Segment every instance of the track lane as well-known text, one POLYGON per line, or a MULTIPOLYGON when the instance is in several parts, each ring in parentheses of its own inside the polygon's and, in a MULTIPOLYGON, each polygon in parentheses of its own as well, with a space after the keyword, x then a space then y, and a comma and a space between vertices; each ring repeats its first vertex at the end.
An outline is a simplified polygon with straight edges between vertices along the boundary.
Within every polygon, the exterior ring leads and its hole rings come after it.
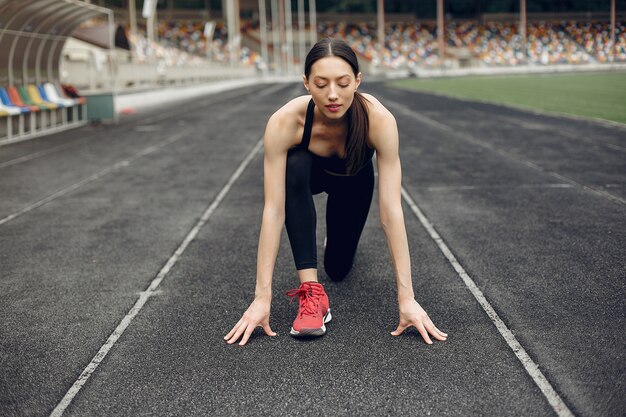
MULTIPOLYGON (((193 132, 173 147, 162 148, 108 177, 105 181, 90 182, 74 192, 1 226, 0 243, 3 249, 0 258, 0 320, 3 324, 0 340, 0 365, 3 370, 0 392, 6 393, 0 403, 0 415, 11 415, 16 408, 21 414, 38 415, 49 413, 115 327, 188 231, 226 180, 234 163, 258 137, 264 126, 254 118, 216 122, 206 116, 206 108, 184 115, 193 132), (221 153, 212 151, 211 146, 219 146, 221 153)), ((251 101, 264 113, 271 111, 272 104, 251 101)), ((279 95, 290 96, 294 90, 287 86, 279 95)), ((80 152, 74 152, 74 158, 82 158, 80 152)))
MULTIPOLYGON (((396 114, 401 134, 405 186, 420 205, 497 311, 576 415, 618 415, 625 405, 619 393, 625 384, 623 352, 626 308, 622 295, 625 291, 623 247, 626 243, 624 206, 574 186, 561 186, 543 172, 513 161, 495 149, 462 139, 464 128, 451 122, 446 129, 438 128, 444 117, 455 117, 463 112, 463 103, 438 97, 434 99, 422 94, 405 93, 403 104, 411 111, 396 114), (423 118, 433 118, 437 123, 420 123, 410 112, 424 112, 423 118), (449 134, 452 128, 460 134, 449 134)), ((526 132, 512 128, 499 138, 498 147, 508 142, 517 153, 524 154, 534 143, 525 141, 526 132)), ((589 168, 580 174, 581 182, 596 170, 607 173, 604 162, 594 151, 589 156, 589 168)), ((478 122, 488 139, 500 121, 485 117, 478 122)), ((578 146, 572 153, 584 152, 586 141, 573 142, 567 138, 562 138, 569 147, 578 146)), ((567 165, 567 153, 556 163, 567 165)), ((390 100, 399 100, 400 94, 393 91, 390 100)), ((614 182, 620 182, 622 173, 617 171, 614 182)), ((385 104, 384 89, 377 90, 385 104)), ((497 114, 498 108, 491 105, 491 111, 497 114)))
POLYGON ((450 99, 442 97, 399 90, 394 88, 380 89, 392 106, 394 100, 403 104, 401 111, 413 112, 415 117, 424 119, 419 124, 430 123, 448 130, 449 135, 457 134, 469 141, 501 153, 505 156, 546 172, 561 180, 565 180, 622 204, 626 204, 626 160, 624 156, 626 127, 606 126, 590 120, 575 120, 536 114, 489 104, 450 99), (419 97, 417 107, 403 105, 411 102, 412 98, 419 97), (535 128, 523 128, 524 124, 535 128), (424 103, 433 103, 427 107, 424 103))
MULTIPOLYGON (((66 132, 67 138, 60 136, 39 139, 37 144, 29 142, 21 143, 15 146, 3 148, 3 152, 14 155, 0 171, 3 179, 0 183, 0 194, 4 197, 0 201, 0 221, 13 218, 15 214, 30 210, 58 194, 63 196, 65 190, 90 178, 96 176, 99 172, 111 170, 113 166, 160 143, 163 135, 175 136, 190 125, 199 123, 203 116, 191 118, 193 108, 197 114, 200 107, 206 113, 230 111, 230 106, 220 109, 224 104, 247 97, 252 90, 246 87, 221 96, 201 99, 197 100, 203 107, 182 104, 178 109, 167 109, 165 115, 170 118, 163 122, 164 117, 163 113, 150 113, 144 117, 135 117, 115 126, 86 127, 76 131, 66 132), (33 146, 38 144, 44 146, 44 150, 32 152, 33 146), (49 138, 51 143, 43 142, 49 138)), ((289 88, 282 85, 263 87, 260 91, 275 91, 279 89, 289 88)))
POLYGON ((121 321, 107 340, 58 404, 50 415, 52 417, 60 417, 65 411, 88 380, 134 319, 139 313, 149 298, 158 293, 158 289, 161 283, 176 264, 178 260, 216 209, 235 182, 261 148, 263 143, 261 138, 250 152, 237 168, 226 184, 221 190, 183 241, 156 276, 145 291, 143 291, 137 301, 121 321))
MULTIPOLYGON (((271 325, 280 336, 267 338, 258 329, 246 347, 226 345, 222 337, 242 314, 253 296, 256 249, 262 206, 262 157, 257 156, 171 271, 158 296, 152 298, 68 410, 67 415, 109 415, 145 413, 147 404, 162 415, 390 415, 552 415, 550 406, 461 282, 415 218, 408 215, 410 209, 405 206, 407 226, 413 254, 416 295, 438 325, 452 335, 447 342, 426 346, 415 330, 396 339, 388 334, 397 324, 395 285, 375 202, 363 235, 354 270, 344 282, 334 284, 321 276, 330 297, 334 315, 326 336, 310 341, 293 339, 287 334, 297 308, 283 293, 298 284, 288 243, 284 232, 274 277, 271 325)), ((324 198, 316 197, 318 220, 318 242, 321 249, 324 233, 324 198)))

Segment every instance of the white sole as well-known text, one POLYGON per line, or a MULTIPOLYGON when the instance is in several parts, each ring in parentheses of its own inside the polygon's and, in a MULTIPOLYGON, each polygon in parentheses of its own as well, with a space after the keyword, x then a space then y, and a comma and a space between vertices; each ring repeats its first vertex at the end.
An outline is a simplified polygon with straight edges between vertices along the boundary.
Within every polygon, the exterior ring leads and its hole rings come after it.
POLYGON ((306 328, 302 329, 299 331, 294 330, 292 326, 290 333, 291 335, 297 337, 320 336, 324 335, 326 332, 326 328, 325 324, 331 321, 332 317, 331 313, 330 308, 324 318, 322 326, 319 328, 314 328, 310 329, 306 328))

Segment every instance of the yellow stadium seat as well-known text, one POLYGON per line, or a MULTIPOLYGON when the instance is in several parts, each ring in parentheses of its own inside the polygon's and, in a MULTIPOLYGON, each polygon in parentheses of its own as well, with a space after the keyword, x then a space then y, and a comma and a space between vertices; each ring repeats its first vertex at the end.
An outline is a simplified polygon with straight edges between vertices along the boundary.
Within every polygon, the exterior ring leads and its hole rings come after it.
POLYGON ((48 107, 50 109, 56 109, 59 107, 57 104, 45 101, 42 99, 40 94, 36 86, 34 85, 28 85, 27 89, 29 95, 31 99, 35 105, 44 105, 48 107))

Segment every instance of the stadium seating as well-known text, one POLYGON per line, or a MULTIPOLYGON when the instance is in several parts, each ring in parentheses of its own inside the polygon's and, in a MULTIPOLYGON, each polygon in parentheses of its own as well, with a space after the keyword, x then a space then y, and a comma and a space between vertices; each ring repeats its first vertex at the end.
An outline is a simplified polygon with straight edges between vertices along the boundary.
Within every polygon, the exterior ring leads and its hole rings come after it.
MULTIPOLYGON (((594 62, 609 62, 610 48, 609 38, 610 30, 608 22, 596 23, 564 22, 529 22, 527 29, 527 39, 526 56, 522 45, 517 22, 492 22, 480 23, 476 20, 447 22, 445 39, 448 47, 467 49, 478 63, 485 66, 517 65, 526 62, 537 65, 554 64, 584 64, 594 62), (591 45, 588 40, 592 35, 595 40, 591 45)), ((404 66, 432 67, 438 63, 438 45, 435 22, 415 23, 401 23, 387 22, 385 30, 385 49, 378 50, 376 27, 369 23, 349 23, 318 22, 318 33, 322 36, 339 36, 347 40, 350 45, 366 59, 374 63, 393 68, 404 66)), ((616 34, 617 40, 616 61, 626 61, 626 26, 618 21, 616 34)))
POLYGON ((12 102, 5 88, 0 88, 0 99, 2 102, 3 106, 7 109, 11 109, 16 111, 20 113, 16 113, 14 114, 27 113, 31 110, 25 107, 21 107, 12 102))
POLYGON ((58 131, 86 123, 86 119, 69 116, 81 115, 76 108, 86 104, 67 100, 43 83, 46 77, 58 82, 60 76, 59 65, 65 41, 80 23, 95 17, 106 15, 101 9, 86 6, 79 2, 60 2, 56 0, 0 0, 1 14, 12 18, 2 22, 2 38, 3 46, 0 56, 1 67, 7 71, 0 71, 2 80, 0 87, 0 145, 11 142, 58 131), (14 46, 5 48, 8 44, 14 46), (26 80, 31 84, 25 85, 26 80))
MULTIPOLYGON (((229 57, 227 46, 226 28, 223 23, 217 23, 210 48, 210 56, 207 57, 207 49, 206 40, 203 34, 205 22, 201 21, 184 21, 160 21, 157 29, 159 42, 151 42, 142 34, 146 29, 140 25, 138 34, 129 34, 128 38, 132 46, 131 50, 135 61, 140 63, 158 61, 169 67, 182 66, 190 66, 203 64, 207 58, 214 62, 223 63, 228 63, 229 57)), ((246 47, 241 47, 238 59, 242 65, 256 65, 261 58, 258 54, 246 47)))
MULTIPOLYGON (((533 65, 602 63, 610 61, 609 22, 534 21, 528 22, 526 49, 521 43, 518 22, 490 22, 480 23, 476 20, 456 21, 446 21, 446 46, 466 49, 480 66, 507 66, 528 63, 533 65)), ((341 36, 365 59, 376 65, 392 68, 413 67, 430 67, 438 65, 438 46, 435 22, 408 23, 388 22, 385 28, 385 46, 382 50, 378 47, 376 25, 372 22, 332 22, 318 21, 318 36, 341 36)), ((175 21, 160 21, 158 29, 159 37, 163 45, 149 45, 145 39, 135 39, 135 52, 140 60, 152 55, 164 60, 167 65, 180 65, 196 56, 206 57, 206 40, 203 35, 204 21, 179 20, 175 21)), ((216 62, 228 62, 226 27, 218 23, 212 40, 211 59, 216 62)), ((626 25, 618 21, 616 61, 626 61, 626 25)), ((244 64, 259 64, 260 56, 247 48, 242 48, 239 61, 244 64)), ((242 33, 254 33, 258 40, 258 21, 242 21, 242 33)), ((268 22, 270 31, 272 22, 268 22)))
POLYGON ((41 108, 37 106, 33 105, 28 105, 24 103, 17 90, 14 86, 8 86, 6 90, 10 98, 14 105, 30 110, 27 117, 28 121, 28 131, 33 132, 37 131, 38 127, 37 117, 37 113, 41 112, 41 108))
POLYGON ((6 90, 10 99, 14 104, 20 107, 28 108, 31 112, 37 112, 41 110, 38 106, 30 105, 28 105, 22 101, 22 99, 19 94, 15 87, 11 86, 8 86, 6 90))
POLYGON ((10 136, 13 132, 14 126, 17 125, 17 130, 19 134, 23 134, 25 128, 24 125, 24 113, 29 113, 28 109, 17 106, 11 101, 5 89, 0 89, 0 109, 2 113, 0 116, 0 134, 4 136, 10 136))
POLYGON ((50 82, 38 85, 20 86, 9 86, 0 89, 0 139, 44 133, 69 126, 73 123, 79 123, 85 120, 86 114, 86 99, 79 96, 73 87, 67 86, 76 97, 68 97, 64 90, 57 87, 50 82))
MULTIPOLYGON (((223 22, 217 22, 210 48, 207 48, 204 32, 205 21, 178 20, 176 21, 160 21, 157 28, 159 43, 151 43, 141 33, 146 31, 142 25, 139 26, 139 34, 128 34, 132 46, 131 50, 137 62, 145 62, 160 60, 167 66, 193 65, 203 63, 204 59, 208 58, 213 62, 225 64, 229 62, 229 54, 227 46, 227 31, 223 22), (210 56, 207 57, 207 49, 210 50, 210 56)), ((241 47, 239 53, 238 60, 241 65, 258 65, 261 58, 259 54, 246 47, 241 47)), ((254 28, 253 22, 245 21, 241 30, 245 32, 254 28)))
MULTIPOLYGON (((527 39, 526 56, 522 46, 517 22, 490 22, 482 23, 472 20, 459 22, 453 21, 447 22, 445 39, 447 47, 466 48, 482 66, 503 66, 516 65, 526 62, 536 65, 557 64, 582 64, 594 62, 608 62, 610 58, 610 30, 608 22, 585 23, 581 22, 529 22, 527 29, 527 39)), ((436 25, 432 23, 401 23, 387 22, 385 30, 385 48, 378 50, 376 27, 370 23, 352 23, 318 22, 318 33, 322 36, 338 36, 343 38, 363 57, 375 64, 393 68, 408 66, 430 67, 437 64, 439 48, 436 35, 436 25)), ((626 27, 623 22, 618 22, 616 32, 617 44, 615 60, 626 61, 626 27)))
POLYGON ((32 101, 35 105, 44 106, 51 110, 56 110, 59 106, 59 105, 46 100, 42 97, 40 89, 35 85, 27 85, 27 92, 32 101))
MULTIPOLYGON (((610 58, 610 28, 608 22, 588 22, 582 23, 569 21, 563 24, 563 30, 589 54, 593 56, 600 62, 608 62, 610 58)), ((616 59, 619 61, 626 61, 626 26, 623 22, 616 25, 616 35, 617 39, 616 46, 616 59)))
POLYGON ((67 108, 67 112, 63 113, 63 124, 70 122, 80 120, 82 115, 82 106, 87 102, 83 97, 74 98, 70 98, 61 92, 63 90, 49 82, 42 85, 47 97, 51 102, 60 104, 67 108))
POLYGON ((48 82, 41 85, 40 87, 43 91, 49 101, 59 104, 65 107, 71 107, 76 104, 74 100, 67 99, 61 97, 53 84, 48 82))

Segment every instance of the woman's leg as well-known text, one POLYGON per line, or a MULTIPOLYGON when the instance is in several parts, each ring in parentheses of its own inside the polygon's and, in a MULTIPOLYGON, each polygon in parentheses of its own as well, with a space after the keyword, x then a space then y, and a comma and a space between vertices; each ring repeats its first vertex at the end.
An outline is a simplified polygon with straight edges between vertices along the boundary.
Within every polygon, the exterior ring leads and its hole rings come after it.
POLYGON ((317 281, 316 215, 315 207, 310 186, 313 161, 311 155, 306 150, 297 149, 289 151, 287 159, 286 178, 285 223, 296 267, 301 282, 310 281, 317 281))
POLYGON ((359 240, 369 212, 374 188, 374 176, 373 165, 371 161, 361 169, 357 175, 350 177, 334 177, 329 192, 326 215, 327 227, 327 243, 324 258, 325 271, 331 280, 336 281, 343 280, 352 267, 354 258, 359 240))

